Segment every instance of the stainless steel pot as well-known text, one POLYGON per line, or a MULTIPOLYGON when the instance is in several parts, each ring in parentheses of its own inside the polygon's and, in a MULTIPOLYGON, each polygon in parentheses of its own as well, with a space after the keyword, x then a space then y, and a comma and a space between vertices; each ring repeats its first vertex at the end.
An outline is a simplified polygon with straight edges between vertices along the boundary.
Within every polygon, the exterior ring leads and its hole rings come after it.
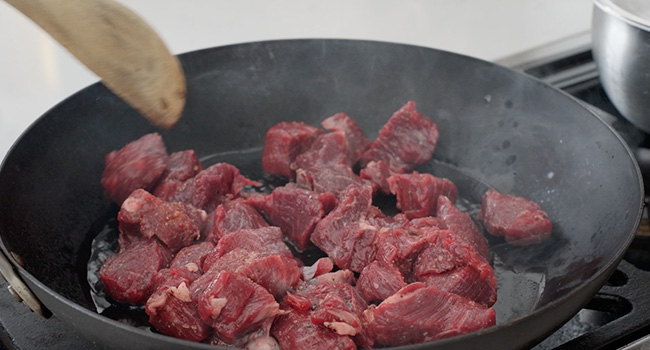
POLYGON ((603 86, 608 96, 622 115, 644 131, 650 133, 650 0, 594 0, 594 9, 592 27, 593 53, 603 86))

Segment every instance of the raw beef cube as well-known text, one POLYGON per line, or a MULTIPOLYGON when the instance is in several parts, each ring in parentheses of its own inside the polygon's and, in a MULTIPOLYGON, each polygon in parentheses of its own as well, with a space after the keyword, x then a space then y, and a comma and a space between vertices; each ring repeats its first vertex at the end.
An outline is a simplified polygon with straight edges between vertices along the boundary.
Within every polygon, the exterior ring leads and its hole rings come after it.
POLYGON ((311 309, 315 310, 322 306, 322 305, 328 296, 334 296, 340 299, 345 307, 356 316, 361 317, 364 311, 367 307, 367 304, 355 288, 351 285, 347 283, 325 281, 321 281, 321 283, 315 284, 304 284, 295 292, 294 297, 300 297, 309 300, 311 309))
POLYGON ((173 203, 167 202, 161 200, 149 208, 143 213, 140 223, 140 232, 146 237, 157 236, 172 252, 176 252, 182 248, 191 244, 200 237, 200 231, 208 215, 202 210, 194 208, 184 203, 177 202, 173 203))
POLYGON ((337 113, 321 122, 321 124, 326 130, 335 131, 339 131, 344 133, 347 141, 347 149, 346 153, 351 164, 355 164, 361 157, 364 152, 370 147, 371 141, 366 138, 361 129, 354 120, 344 113, 337 113))
POLYGON ((167 162, 165 171, 164 171, 160 181, 169 181, 171 180, 184 181, 194 176, 204 169, 199 159, 194 150, 184 150, 186 151, 181 151, 170 154, 167 162))
POLYGON ((483 221, 486 228, 489 233, 496 236, 504 236, 505 240, 510 243, 523 246, 538 243, 549 237, 552 231, 552 224, 547 215, 538 204, 524 198, 500 193, 490 189, 484 194, 481 207, 479 218, 483 221))
POLYGON ((390 169, 388 162, 379 160, 381 161, 370 161, 360 172, 360 178, 368 180, 372 183, 376 190, 378 190, 385 194, 390 194, 390 188, 387 180, 393 173, 390 169))
POLYGON ((394 295, 385 300, 375 308, 370 308, 366 314, 368 322, 366 330, 368 337, 373 338, 375 347, 390 346, 397 346, 420 343, 449 337, 474 331, 494 325, 496 321, 494 309, 484 307, 459 296, 441 291, 433 287, 427 287, 422 283, 416 282, 403 288, 394 295))
POLYGON ((311 284, 338 283, 341 283, 350 285, 354 285, 356 280, 354 274, 351 270, 346 269, 344 270, 339 270, 335 272, 331 272, 325 273, 307 281, 311 284))
POLYGON ((196 244, 185 247, 178 252, 170 264, 170 268, 183 269, 195 274, 197 278, 205 271, 202 268, 204 260, 210 252, 214 249, 215 245, 210 242, 201 242, 196 244))
POLYGON ((127 249, 120 250, 119 253, 107 259, 100 269, 100 276, 107 294, 117 301, 135 305, 142 304, 146 301, 152 291, 153 277, 156 272, 167 266, 172 257, 170 251, 156 239, 151 239, 131 244, 127 249))
POLYGON ((187 150, 173 153, 169 156, 166 168, 152 192, 156 197, 166 198, 174 194, 185 181, 193 177, 204 169, 199 159, 193 150, 187 150))
POLYGON ((488 307, 496 302, 496 281, 493 270, 483 257, 470 245, 465 242, 454 233, 450 231, 431 229, 431 233, 427 237, 428 245, 418 255, 413 267, 413 276, 418 280, 427 279, 430 285, 434 282, 428 276, 437 274, 435 287, 446 292, 454 293, 488 307), (463 268, 465 271, 455 271, 463 268), (462 276, 462 280, 457 279, 462 276))
POLYGON ((319 195, 314 192, 300 188, 294 184, 288 184, 287 186, 275 188, 271 195, 267 197, 265 203, 260 209, 271 225, 278 226, 289 240, 291 240, 300 251, 307 249, 313 229, 324 214, 323 206, 319 199, 319 195))
POLYGON ((243 249, 249 252, 254 252, 266 255, 283 255, 292 258, 292 254, 288 246, 284 243, 281 230, 277 227, 270 226, 256 229, 243 229, 223 237, 218 243, 214 251, 211 255, 216 253, 219 258, 228 252, 238 248, 243 249))
POLYGON ((204 263, 204 270, 217 271, 227 271, 234 272, 249 278, 254 282, 265 288, 275 297, 279 299, 291 288, 297 284, 301 276, 301 272, 297 262, 294 258, 284 255, 267 255, 249 251, 238 248, 227 253, 220 258, 214 259, 215 255, 208 257, 204 263))
POLYGON ((349 185, 362 186, 371 185, 369 181, 363 179, 356 175, 349 166, 342 164, 334 164, 329 166, 319 165, 306 169, 298 169, 296 173, 296 183, 303 188, 314 191, 318 193, 330 193, 338 198, 345 190, 349 185))
POLYGON ((323 327, 318 327, 311 323, 309 312, 302 312, 290 309, 287 313, 278 317, 274 323, 271 332, 282 348, 287 350, 296 349, 325 350, 356 350, 357 348, 351 337, 338 335, 330 330, 323 327))
POLYGON ((150 208, 159 203, 159 199, 141 188, 132 192, 123 202, 117 217, 119 223, 118 227, 120 232, 126 235, 135 236, 140 236, 140 223, 144 212, 145 212, 150 208))
POLYGON ((135 190, 141 188, 149 190, 156 184, 163 173, 165 169, 167 158, 167 151, 160 135, 156 133, 152 133, 144 136, 139 139, 129 143, 121 149, 110 153, 105 156, 105 169, 102 175, 101 182, 108 197, 112 200, 120 204, 135 190))
POLYGON ((355 336, 363 331, 360 318, 347 307, 345 301, 338 296, 328 293, 311 315, 310 319, 313 324, 325 327, 333 331, 339 335, 355 336))
POLYGON ((369 224, 365 218, 371 206, 372 195, 370 187, 362 187, 350 186, 342 196, 337 207, 317 224, 311 237, 311 241, 331 258, 340 269, 351 269, 356 272, 360 272, 362 268, 374 259, 374 241, 377 228, 369 224), (361 254, 355 256, 355 250, 361 254))
POLYGON ((390 191, 397 196, 397 207, 410 219, 436 215, 436 210, 437 198, 442 195, 446 196, 453 202, 458 198, 458 191, 455 185, 447 179, 439 178, 427 173, 422 174, 414 172, 410 174, 396 174, 389 177, 388 180, 390 191))
POLYGON ((456 233, 458 237, 462 239, 467 243, 474 247, 479 254, 484 257, 486 261, 490 261, 490 257, 489 248, 485 238, 470 216, 469 214, 463 212, 456 208, 450 199, 445 196, 439 196, 437 202, 436 216, 443 221, 446 228, 456 233))
POLYGON ((300 122, 282 122, 273 126, 267 132, 262 157, 262 166, 264 171, 270 174, 280 175, 291 179, 294 177, 294 173, 290 166, 297 156, 307 150, 316 137, 324 132, 320 129, 300 122))
POLYGON ((422 250, 426 248, 429 244, 425 233, 418 231, 418 235, 410 234, 406 229, 399 228, 385 232, 381 231, 378 237, 377 245, 378 249, 377 256, 382 256, 387 255, 386 250, 394 250, 397 252, 393 261, 408 283, 413 280, 412 276, 413 264, 422 250))
POLYGON ((308 169, 319 166, 324 166, 338 164, 346 165, 351 167, 354 163, 349 161, 346 153, 348 149, 347 141, 344 133, 340 132, 333 132, 318 136, 311 145, 308 150, 298 155, 295 160, 291 165, 291 170, 302 169, 308 169))
POLYGON ((425 283, 428 286, 433 286, 440 290, 450 293, 458 295, 482 305, 489 307, 493 305, 497 298, 495 286, 492 283, 491 279, 481 277, 479 270, 472 266, 465 266, 456 268, 452 270, 438 274, 430 274, 420 277, 420 281, 425 283))
POLYGON ((198 342, 208 337, 209 333, 209 327, 199 317, 197 310, 197 303, 192 301, 188 287, 190 281, 179 276, 174 276, 170 269, 164 269, 157 274, 160 281, 155 291, 147 301, 145 310, 149 317, 149 322, 160 332, 167 335, 186 340, 198 342))
POLYGON ((183 182, 179 182, 174 185, 172 189, 168 189, 163 193, 159 193, 158 196, 163 199, 170 202, 183 202, 210 212, 227 200, 236 198, 246 185, 252 184, 259 185, 259 183, 250 180, 241 175, 238 169, 232 165, 225 163, 218 163, 207 168, 200 172, 194 177, 183 182))
POLYGON ((302 268, 302 273, 304 281, 308 281, 312 279, 327 273, 332 272, 334 265, 333 261, 328 257, 324 257, 326 258, 321 258, 316 261, 312 266, 306 266, 302 268))
POLYGON ((253 207, 249 205, 242 199, 237 199, 232 201, 227 201, 216 208, 212 218, 211 231, 206 232, 205 240, 217 243, 223 236, 242 229, 254 229, 268 226, 268 224, 260 214, 253 207))
MULTIPOLYGON (((418 235, 421 230, 425 228, 432 228, 430 227, 441 229, 443 230, 448 228, 443 219, 438 217, 426 216, 427 217, 416 218, 410 221, 403 227, 410 233, 414 235, 418 235)), ((445 196, 441 196, 438 198, 444 198, 448 201, 450 200, 445 196)), ((437 202, 440 203, 440 200, 437 202)))
POLYGON ((395 293, 406 285, 406 283, 399 269, 394 265, 387 262, 376 260, 368 265, 362 270, 356 285, 356 288, 367 303, 382 301, 395 293))
POLYGON ((123 203, 118 215, 119 227, 121 232, 128 235, 135 235, 139 233, 148 238, 156 236, 174 252, 185 246, 189 245, 200 236, 200 231, 205 222, 207 215, 204 211, 179 202, 174 203, 166 202, 153 196, 142 189, 137 189, 123 203))
POLYGON ((383 161, 387 162, 392 172, 401 173, 412 170, 415 165, 428 161, 433 155, 439 135, 437 125, 425 116, 417 112, 414 101, 409 101, 389 119, 379 132, 379 136, 361 158, 361 166, 365 167, 370 161, 383 161))
MULTIPOLYGON (((238 336, 243 335, 258 328, 265 328, 270 326, 276 316, 280 313, 278 304, 271 295, 265 289, 243 276, 226 271, 220 271, 202 290, 196 297, 198 304, 198 313, 202 320, 212 326, 220 339, 227 343, 232 343, 238 336)), ((198 279, 193 284, 202 280, 198 279)))

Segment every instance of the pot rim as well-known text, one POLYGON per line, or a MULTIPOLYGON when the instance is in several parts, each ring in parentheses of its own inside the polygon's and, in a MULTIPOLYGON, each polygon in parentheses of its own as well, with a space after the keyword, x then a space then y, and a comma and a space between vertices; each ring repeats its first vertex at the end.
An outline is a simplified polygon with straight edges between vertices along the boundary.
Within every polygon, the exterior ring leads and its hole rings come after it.
POLYGON ((593 0, 594 4, 599 8, 606 13, 622 20, 631 25, 644 31, 650 31, 650 19, 640 17, 632 13, 618 4, 616 0, 593 0))

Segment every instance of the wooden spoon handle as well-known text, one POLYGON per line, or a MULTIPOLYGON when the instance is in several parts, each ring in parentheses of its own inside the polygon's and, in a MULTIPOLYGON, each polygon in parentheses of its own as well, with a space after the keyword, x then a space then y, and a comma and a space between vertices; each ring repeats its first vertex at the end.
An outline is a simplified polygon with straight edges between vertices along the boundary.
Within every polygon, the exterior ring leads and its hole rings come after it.
POLYGON ((5 0, 10 4, 38 24, 91 70, 99 76, 107 87, 141 113, 154 125, 165 128, 171 128, 178 120, 185 104, 186 82, 181 66, 177 58, 171 54, 159 36, 145 21, 128 9, 112 0, 5 0))

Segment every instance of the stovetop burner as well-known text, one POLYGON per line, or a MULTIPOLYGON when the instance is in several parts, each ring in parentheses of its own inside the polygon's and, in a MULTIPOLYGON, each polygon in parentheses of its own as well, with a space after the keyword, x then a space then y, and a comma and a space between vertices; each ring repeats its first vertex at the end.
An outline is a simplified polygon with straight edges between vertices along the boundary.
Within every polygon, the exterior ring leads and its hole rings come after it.
MULTIPOLYGON (((587 349, 592 350, 619 349, 631 350, 644 349, 650 344, 650 261, 650 230, 646 214, 644 214, 644 222, 625 257, 607 283, 582 310, 553 334, 536 346, 535 350, 587 349)), ((589 48, 582 48, 521 66, 515 68, 563 90, 575 97, 618 132, 635 153, 649 147, 646 135, 620 116, 603 91, 589 48)), ((16 301, 8 292, 1 292, 0 297, 0 350, 11 349, 27 350, 45 348, 54 350, 81 349, 95 350, 100 348, 54 317, 47 319, 41 318, 16 301)), ((0 278, 0 290, 6 290, 8 284, 0 278)))

